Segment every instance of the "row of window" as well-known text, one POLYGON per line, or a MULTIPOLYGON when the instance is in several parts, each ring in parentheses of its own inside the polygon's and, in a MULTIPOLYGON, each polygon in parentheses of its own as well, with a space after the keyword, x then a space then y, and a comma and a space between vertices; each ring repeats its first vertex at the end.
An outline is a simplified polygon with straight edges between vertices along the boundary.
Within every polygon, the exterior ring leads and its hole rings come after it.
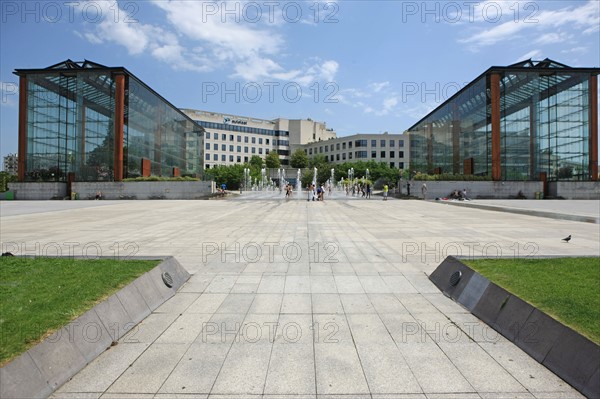
MULTIPOLYGON (((263 138, 259 138, 253 137, 243 136, 243 142, 247 143, 251 142, 253 145, 257 143, 263 145, 263 138)), ((289 146, 289 140, 272 139, 273 146, 289 146)), ((213 140, 219 140, 219 133, 212 133, 213 140)), ((221 134, 221 141, 227 141, 227 134, 221 134)), ((265 138, 264 141, 265 144, 268 145, 272 142, 269 138, 265 138)), ((206 139, 211 139, 211 133, 206 131, 206 139)), ((229 135, 229 141, 234 143, 234 135, 229 135)), ((237 135, 237 142, 240 143, 242 142, 242 136, 237 135)))
POLYGON ((251 127, 240 125, 209 122, 196 120, 196 122, 206 129, 215 129, 231 131, 246 133, 258 134, 272 136, 289 136, 289 131, 271 130, 251 127))
MULTIPOLYGON (((228 147, 230 152, 234 152, 234 147, 237 152, 242 152, 242 146, 237 146, 231 145, 227 146, 226 144, 221 144, 221 151, 227 151, 228 147)), ((219 150, 219 144, 215 143, 213 143, 212 148, 215 152, 219 150)), ((211 144, 209 143, 205 143, 205 150, 211 150, 211 144)), ((249 148, 248 146, 244 146, 244 152, 247 153, 249 148)), ((265 148, 265 154, 268 154, 270 150, 269 148, 265 148)), ((255 147, 251 147, 252 149, 252 153, 256 153, 256 149, 255 147)), ((263 148, 259 148, 259 154, 263 154, 263 148)), ((283 151, 279 151, 280 155, 283 151)))
MULTIPOLYGON (((368 158, 368 153, 365 149, 360 151, 354 151, 354 158, 368 158)), ((329 161, 340 161, 340 154, 325 155, 325 159, 329 161)), ((347 153, 341 153, 341 160, 346 160, 347 155, 349 160, 353 158, 353 152, 349 152, 347 153)), ((389 151, 388 158, 396 158, 396 151, 389 151)), ((379 151, 379 158, 386 158, 386 151, 379 151)), ((377 151, 371 151, 371 159, 377 158, 377 151)), ((404 158, 404 151, 398 151, 398 158, 404 158)), ((308 155, 312 155, 312 149, 309 148, 308 155)))
MULTIPOLYGON (((243 146, 243 153, 250 153, 255 154, 257 153, 262 155, 263 153, 263 148, 259 147, 260 148, 253 147, 243 146)), ((213 144, 213 151, 219 151, 218 144, 213 144)), ((242 153, 242 147, 238 145, 235 152, 242 153)), ((205 149, 210 151, 211 150, 209 142, 205 144, 205 149)), ((221 147, 221 151, 227 151, 227 146, 223 144, 221 147)), ((230 144, 229 148, 229 152, 234 152, 234 146, 230 144)), ((266 148, 264 151, 265 154, 269 154, 270 149, 266 148)), ((284 155, 282 154, 278 152, 279 155, 284 155)))
MULTIPOLYGON (((242 156, 238 155, 236 156, 232 155, 228 155, 229 162, 234 162, 234 158, 235 158, 235 162, 240 163, 242 162, 242 156)), ((213 154, 212 158, 214 162, 219 162, 219 155, 217 154, 213 154)), ((223 154, 220 155, 221 162, 227 162, 227 155, 223 154)), ((244 155, 243 160, 244 164, 249 162, 249 157, 244 155)), ((211 160, 210 154, 206 154, 205 158, 206 162, 211 160)), ((211 168, 208 164, 204 167, 207 168, 211 168)))
MULTIPOLYGON (((346 142, 327 145, 321 146, 318 147, 318 152, 316 146, 314 149, 314 153, 326 153, 330 151, 333 152, 334 150, 339 151, 339 150, 352 149, 353 147, 358 148, 368 147, 368 140, 362 139, 363 140, 358 140, 346 142)), ((379 142, 379 147, 386 147, 389 145, 390 148, 396 148, 396 140, 392 140, 380 139, 379 142)), ((371 147, 377 147, 378 139, 371 139, 371 147)), ((398 147, 403 149, 404 145, 404 140, 397 140, 398 147)), ((313 148, 309 148, 304 150, 309 155, 313 155, 313 148)))

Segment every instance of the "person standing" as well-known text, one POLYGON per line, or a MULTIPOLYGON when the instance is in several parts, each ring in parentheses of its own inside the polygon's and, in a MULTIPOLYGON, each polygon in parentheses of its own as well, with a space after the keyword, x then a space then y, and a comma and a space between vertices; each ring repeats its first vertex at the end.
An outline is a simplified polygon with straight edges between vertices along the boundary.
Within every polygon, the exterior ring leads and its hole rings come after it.
POLYGON ((386 201, 387 201, 388 194, 389 188, 387 184, 386 183, 383 187, 383 200, 386 201))
POLYGON ((427 190, 427 188, 426 183, 423 183, 421 189, 422 195, 424 200, 426 200, 427 190))

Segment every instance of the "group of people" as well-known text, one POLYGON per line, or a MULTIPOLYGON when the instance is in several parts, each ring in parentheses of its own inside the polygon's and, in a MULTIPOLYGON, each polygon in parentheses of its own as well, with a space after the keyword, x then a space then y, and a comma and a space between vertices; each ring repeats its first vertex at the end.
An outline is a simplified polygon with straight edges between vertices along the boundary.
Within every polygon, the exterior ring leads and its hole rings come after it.
POLYGON ((289 183, 285 185, 284 189, 285 193, 285 197, 287 198, 291 198, 293 191, 293 186, 289 183))
POLYGON ((308 196, 307 201, 324 201, 324 198, 325 188, 323 184, 319 185, 315 184, 311 184, 307 186, 307 188, 308 196))
POLYGON ((351 187, 347 185, 345 189, 346 196, 352 195, 353 196, 358 196, 366 198, 371 198, 372 191, 371 186, 370 184, 356 184, 351 186, 351 187))
POLYGON ((451 193, 449 197, 450 199, 465 200, 470 200, 467 196, 467 191, 465 187, 462 191, 456 189, 451 193))

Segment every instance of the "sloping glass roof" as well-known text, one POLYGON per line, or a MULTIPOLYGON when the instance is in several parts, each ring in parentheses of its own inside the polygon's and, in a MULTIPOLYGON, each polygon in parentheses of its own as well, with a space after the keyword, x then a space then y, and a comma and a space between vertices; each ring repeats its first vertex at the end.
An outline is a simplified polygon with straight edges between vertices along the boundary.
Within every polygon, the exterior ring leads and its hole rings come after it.
POLYGON ((513 64, 509 65, 508 68, 549 68, 571 68, 571 67, 553 60, 548 58, 540 61, 535 61, 531 59, 526 60, 513 64))
MULTIPOLYGON (((585 68, 571 67, 548 58, 540 61, 530 59, 506 66, 493 66, 460 90, 408 129, 410 131, 416 128, 423 122, 429 119, 437 113, 437 121, 444 121, 449 118, 442 113, 451 112, 443 108, 455 102, 477 82, 481 79, 495 73, 502 75, 501 84, 501 89, 506 111, 514 111, 523 107, 532 92, 540 92, 546 95, 557 90, 563 90, 577 83, 582 75, 599 75, 600 68, 585 68)), ((471 110, 478 109, 490 100, 489 86, 485 93, 472 93, 472 98, 458 102, 457 106, 459 110, 465 114, 471 110)))
POLYGON ((102 68, 104 69, 109 67, 87 60, 81 61, 76 62, 69 59, 61 62, 45 68, 46 70, 69 69, 79 69, 98 68, 102 68))

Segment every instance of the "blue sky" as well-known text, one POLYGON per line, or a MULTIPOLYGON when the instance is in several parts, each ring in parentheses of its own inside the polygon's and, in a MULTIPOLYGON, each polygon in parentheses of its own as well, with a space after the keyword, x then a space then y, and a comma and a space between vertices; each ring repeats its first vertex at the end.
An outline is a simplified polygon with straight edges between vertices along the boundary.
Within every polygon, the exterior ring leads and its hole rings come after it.
POLYGON ((109 66, 124 66, 176 106, 268 119, 279 117, 312 119, 325 122, 341 136, 357 133, 402 132, 492 65, 506 65, 530 58, 540 60, 547 57, 575 67, 600 67, 600 2, 594 1, 426 1, 237 1, 215 2, 187 1, 15 1, 3 0, 1 7, 0 49, 0 75, 2 99, 0 103, 0 156, 17 151, 18 79, 12 73, 15 68, 42 68, 70 58, 75 61, 87 59, 109 66))

